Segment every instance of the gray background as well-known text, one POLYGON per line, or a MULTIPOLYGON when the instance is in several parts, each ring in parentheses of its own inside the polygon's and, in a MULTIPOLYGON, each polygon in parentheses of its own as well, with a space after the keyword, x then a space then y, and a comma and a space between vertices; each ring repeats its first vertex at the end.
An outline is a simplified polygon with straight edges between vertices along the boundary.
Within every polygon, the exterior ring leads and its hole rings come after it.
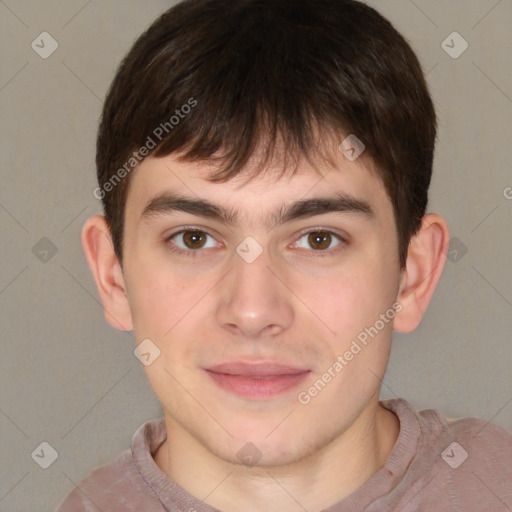
MULTIPOLYGON (((134 352, 133 335, 116 331, 108 326, 78 238, 85 218, 101 210, 94 196, 94 141, 101 104, 116 67, 136 36, 160 13, 173 3, 168 1, 75 0, 57 1, 0 0, 0 39, 2 62, 0 69, 1 147, 0 229, 3 250, 0 272, 0 302, 2 334, 0 361, 0 512, 52 511, 82 478, 129 447, 132 434, 143 422, 162 415, 134 352), (51 56, 44 60, 30 46, 43 30, 50 33, 60 46, 51 56), (42 469, 30 455, 45 440, 58 452, 58 459, 47 469, 42 469)), ((512 202, 504 193, 512 184, 510 141, 512 105, 512 0, 391 0, 372 3, 405 35, 420 56, 437 107, 440 129, 429 210, 444 215, 452 230, 451 255, 430 308, 419 328, 411 335, 396 335, 391 363, 382 388, 382 397, 404 396, 419 409, 436 407, 449 416, 477 416, 512 430, 512 391, 510 382, 512 313, 512 202), (452 59, 441 44, 455 30, 470 44, 464 54, 452 59)), ((462 48, 457 40, 447 39, 454 52, 462 48)))

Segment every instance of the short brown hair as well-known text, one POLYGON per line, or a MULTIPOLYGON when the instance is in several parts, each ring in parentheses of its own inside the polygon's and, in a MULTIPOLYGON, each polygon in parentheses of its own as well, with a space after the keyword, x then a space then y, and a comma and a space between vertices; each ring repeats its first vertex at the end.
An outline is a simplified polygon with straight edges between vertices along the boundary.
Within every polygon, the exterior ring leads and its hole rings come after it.
POLYGON ((265 162, 274 152, 276 140, 281 140, 286 153, 309 157, 318 151, 317 131, 356 135, 366 146, 364 156, 375 165, 393 205, 398 236, 400 264, 404 267, 410 238, 417 232, 427 206, 436 134, 436 114, 418 59, 408 43, 382 15, 364 3, 352 0, 185 0, 165 12, 138 39, 120 65, 105 102, 97 140, 97 175, 106 219, 111 231, 117 257, 122 261, 124 215, 130 170, 138 163, 133 154, 145 146, 144 155, 164 156, 174 152, 181 152, 184 160, 207 160, 219 154, 223 165, 211 181, 226 181, 240 172, 265 136, 265 162))

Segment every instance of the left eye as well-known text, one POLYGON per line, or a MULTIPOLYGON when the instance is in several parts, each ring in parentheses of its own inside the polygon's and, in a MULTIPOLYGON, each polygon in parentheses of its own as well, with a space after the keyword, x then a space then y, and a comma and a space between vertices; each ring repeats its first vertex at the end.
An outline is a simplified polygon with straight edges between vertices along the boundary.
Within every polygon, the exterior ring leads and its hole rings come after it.
POLYGON ((329 231, 323 230, 319 230, 306 233, 302 236, 297 243, 297 246, 303 248, 307 249, 310 247, 314 249, 314 251, 325 251, 328 249, 332 249, 331 243, 337 239, 339 243, 334 246, 335 248, 342 243, 343 239, 339 236, 329 231), (304 247, 304 245, 300 245, 300 241, 305 239, 309 247, 304 247))

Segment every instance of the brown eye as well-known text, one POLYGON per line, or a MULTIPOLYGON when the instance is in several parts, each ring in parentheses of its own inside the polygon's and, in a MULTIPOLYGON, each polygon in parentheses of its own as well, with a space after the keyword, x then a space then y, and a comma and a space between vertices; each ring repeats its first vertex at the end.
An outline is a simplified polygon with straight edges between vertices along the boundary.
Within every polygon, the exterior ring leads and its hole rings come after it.
POLYGON ((330 233, 326 231, 319 231, 317 232, 313 232, 309 233, 308 238, 308 242, 313 249, 318 250, 323 250, 328 249, 332 241, 332 237, 330 233))
POLYGON ((316 256, 331 256, 343 249, 347 244, 346 240, 340 235, 325 229, 315 229, 303 233, 296 243, 296 247, 307 250, 316 256))
POLYGON ((166 242, 171 250, 176 253, 181 255, 194 256, 201 254, 203 249, 207 249, 214 248, 216 245, 213 236, 203 230, 195 229, 184 229, 166 238, 166 242))
POLYGON ((183 241, 185 245, 188 249, 199 249, 204 247, 206 240, 207 234, 201 231, 184 231, 183 234, 183 241))

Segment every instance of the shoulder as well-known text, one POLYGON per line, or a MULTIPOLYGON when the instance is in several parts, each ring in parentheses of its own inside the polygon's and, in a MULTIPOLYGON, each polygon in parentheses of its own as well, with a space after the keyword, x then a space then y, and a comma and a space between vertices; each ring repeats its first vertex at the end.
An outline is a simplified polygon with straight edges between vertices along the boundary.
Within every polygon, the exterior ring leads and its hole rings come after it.
POLYGON ((512 434, 491 422, 469 417, 457 419, 449 419, 436 410, 428 410, 417 413, 430 427, 430 431, 425 433, 425 446, 422 456, 423 460, 433 457, 433 464, 430 468, 430 474, 435 492, 431 490, 425 497, 427 503, 432 504, 445 499, 449 502, 451 510, 499 510, 504 503, 512 504, 512 489, 510 485, 512 481, 512 434), (443 499, 434 495, 440 493, 444 494, 443 499))
POLYGON ((458 419, 446 419, 446 442, 453 443, 453 446, 448 445, 442 455, 445 460, 450 458, 455 451, 462 448, 467 454, 467 459, 471 458, 481 468, 485 467, 488 472, 505 474, 509 474, 509 482, 512 481, 512 434, 493 423, 475 418, 462 418, 458 419))
POLYGON ((488 421, 470 417, 454 419, 447 418, 437 410, 425 410, 417 414, 430 427, 432 436, 436 438, 438 449, 442 449, 441 456, 446 460, 452 456, 452 451, 456 454, 457 450, 463 455, 467 454, 467 458, 472 458, 476 461, 481 462, 485 461, 488 467, 502 467, 510 470, 512 466, 512 434, 506 430, 488 421))
POLYGON ((133 512, 141 510, 145 512, 160 512, 164 510, 159 499, 138 468, 134 459, 134 451, 140 451, 142 456, 150 456, 145 453, 151 440, 152 430, 158 422, 148 422, 141 426, 133 436, 132 449, 127 449, 116 458, 107 464, 95 469, 85 478, 78 483, 60 505, 56 512, 95 512, 102 510, 113 512, 133 512))
POLYGON ((58 508, 56 512, 96 512, 100 510, 107 510, 111 512, 137 510, 141 507, 146 507, 146 510, 161 510, 157 506, 159 502, 151 494, 151 490, 139 476, 134 466, 130 450, 126 450, 118 457, 109 463, 96 469, 84 479, 77 484, 58 508))
POLYGON ((448 418, 437 409, 429 409, 418 411, 404 399, 397 399, 384 402, 388 408, 394 411, 401 420, 405 420, 408 427, 412 424, 417 424, 421 431, 421 437, 428 445, 432 451, 438 451, 440 456, 451 443, 457 443, 467 451, 468 455, 480 460, 486 458, 497 463, 504 462, 508 467, 512 467, 512 434, 506 430, 488 421, 470 417, 466 417, 455 419, 448 418))
POLYGON ((392 496, 394 508, 399 498, 402 512, 458 511, 473 512, 501 510, 504 505, 512 506, 512 435, 504 429, 489 422, 474 418, 449 419, 438 410, 430 409, 419 411, 403 399, 386 400, 383 405, 397 414, 401 424, 402 451, 400 461, 407 466, 400 481, 400 486, 403 490, 401 497, 392 496))

